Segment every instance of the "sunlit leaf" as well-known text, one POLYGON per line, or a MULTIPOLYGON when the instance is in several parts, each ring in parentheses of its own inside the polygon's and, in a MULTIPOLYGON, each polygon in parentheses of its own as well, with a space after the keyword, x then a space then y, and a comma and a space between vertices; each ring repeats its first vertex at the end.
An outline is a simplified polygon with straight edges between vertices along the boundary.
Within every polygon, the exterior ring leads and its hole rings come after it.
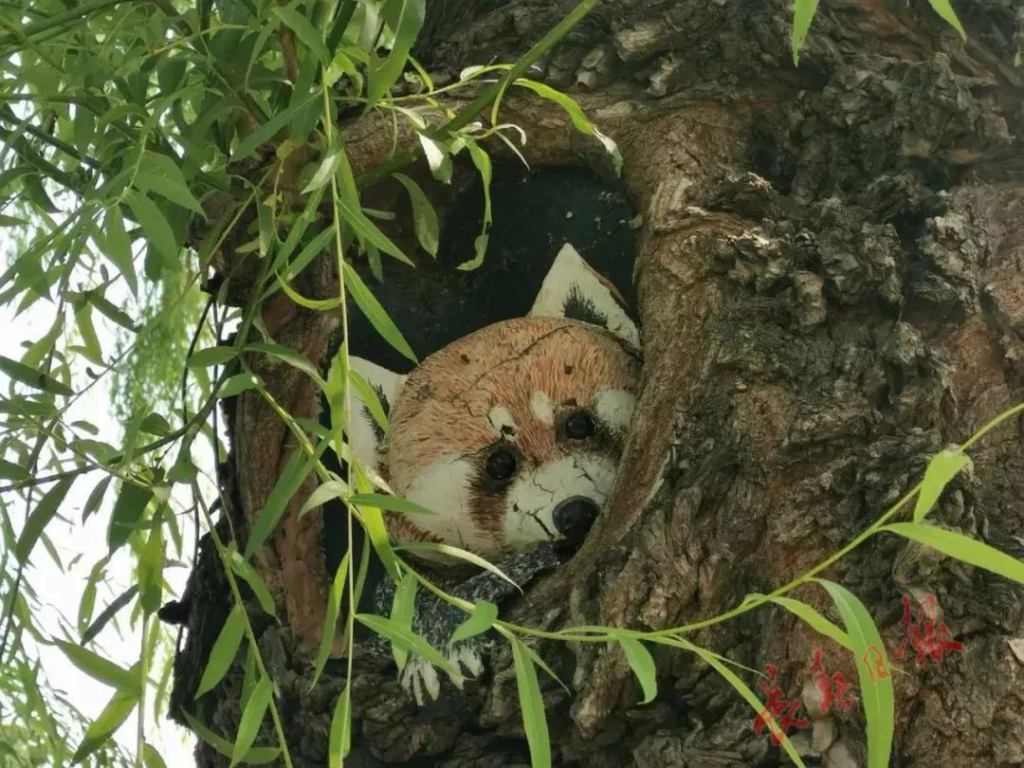
POLYGON ((257 735, 273 695, 273 680, 269 677, 264 677, 257 684, 251 695, 242 715, 231 756, 231 768, 238 764, 248 753, 257 735))
POLYGON ((887 530, 935 549, 953 558, 979 567, 1019 583, 1024 583, 1024 562, 984 543, 959 533, 930 524, 908 523, 895 523, 883 526, 880 530, 887 530))
POLYGON ((287 6, 275 6, 271 8, 271 12, 285 23, 306 46, 315 53, 322 63, 327 63, 331 58, 326 46, 322 35, 295 7, 299 4, 294 2, 287 6))
POLYGON ((652 702, 657 696, 656 668, 653 657, 639 639, 623 634, 617 634, 616 639, 623 649, 626 659, 641 685, 644 693, 644 699, 640 703, 645 704, 652 702))
POLYGON ((966 33, 949 0, 929 0, 930 5, 939 16, 958 32, 962 39, 966 40, 966 33))
POLYGON ((510 640, 517 681, 518 692, 524 727, 531 755, 531 764, 533 768, 550 768, 551 762, 550 741, 543 699, 533 661, 525 652, 521 642, 514 637, 510 640))
POLYGON ((375 632, 383 636, 400 647, 417 654, 433 665, 442 669, 450 675, 456 675, 460 673, 447 658, 434 648, 423 638, 417 634, 396 624, 389 619, 371 614, 357 614, 356 619, 375 632))
POLYGON ((929 463, 915 505, 913 519, 915 523, 920 523, 930 512, 934 507, 946 485, 965 467, 970 463, 969 457, 957 450, 943 450, 934 456, 929 463))
POLYGON ((398 80, 404 69, 414 42, 423 24, 425 16, 425 0, 386 0, 381 13, 394 34, 394 41, 387 59, 380 65, 371 65, 369 77, 368 92, 369 106, 373 105, 385 95, 398 80))
POLYGON ((479 601, 475 603, 474 610, 468 619, 457 627, 452 636, 450 643, 454 644, 486 632, 493 626, 498 617, 498 609, 496 605, 487 601, 479 601))
POLYGON ((87 649, 69 642, 54 638, 53 641, 76 667, 94 679, 104 684, 137 696, 141 689, 141 682, 137 672, 128 670, 105 658, 87 649))
POLYGON ((179 248, 172 229, 166 218, 157 206, 146 195, 130 190, 125 193, 125 200, 132 212, 133 216, 140 225, 147 239, 163 259, 164 266, 169 269, 174 269, 177 265, 179 248))
POLYGON ((792 53, 794 65, 799 65, 799 54, 810 28, 818 6, 818 0, 793 0, 794 6, 794 16, 791 41, 792 53))
MULTIPOLYGON (((187 711, 182 712, 191 730, 204 742, 208 744, 223 756, 230 758, 233 753, 233 744, 226 739, 215 734, 187 711)), ((280 747, 251 747, 241 760, 243 764, 256 765, 266 764, 276 760, 280 754, 280 747)))
POLYGON ((242 606, 236 604, 227 617, 216 640, 211 649, 207 663, 195 695, 197 698, 217 685, 230 667, 236 655, 245 631, 246 620, 242 606))
POLYGON ((881 638, 873 620, 861 601, 847 589, 836 583, 818 578, 819 583, 828 591, 842 616, 853 647, 861 690, 861 696, 867 724, 868 768, 887 768, 890 760, 894 726, 894 696, 892 680, 884 643, 881 638))
POLYGON ((197 350, 192 354, 187 363, 188 367, 193 368, 207 367, 215 365, 219 365, 233 359, 237 356, 237 352, 233 347, 217 346, 197 350))
POLYGON ((88 728, 81 743, 76 750, 72 758, 72 764, 78 764, 106 743, 133 711, 138 702, 138 693, 118 690, 98 717, 88 728))
POLYGON ((0 355, 0 372, 6 375, 13 380, 39 390, 59 395, 73 395, 73 390, 51 376, 37 369, 6 357, 0 355))

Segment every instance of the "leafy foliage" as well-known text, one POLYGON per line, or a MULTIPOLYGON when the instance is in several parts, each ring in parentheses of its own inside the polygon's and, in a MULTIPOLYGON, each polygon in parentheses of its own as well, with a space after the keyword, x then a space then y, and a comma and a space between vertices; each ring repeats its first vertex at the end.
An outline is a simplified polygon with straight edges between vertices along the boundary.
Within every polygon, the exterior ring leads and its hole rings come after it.
MULTIPOLYGON (((193 733, 235 763, 291 762, 271 675, 260 654, 238 580, 245 582, 262 611, 278 620, 278 607, 252 556, 270 538, 298 488, 313 475, 321 486, 303 511, 332 497, 347 504, 350 526, 362 526, 400 588, 390 618, 355 613, 370 555, 344 557, 332 583, 314 685, 339 639, 348 646, 348 680, 335 705, 330 736, 330 765, 341 766, 351 746, 351 653, 356 621, 390 640, 400 667, 414 654, 449 672, 452 663, 410 628, 416 589, 437 589, 422 577, 388 542, 382 510, 430 514, 390 492, 355 461, 344 478, 331 473, 321 460, 328 448, 347 456, 343 433, 319 435, 276 404, 247 361, 259 354, 299 370, 327 394, 335 424, 346 424, 351 388, 369 388, 349 367, 346 340, 325 379, 313 363, 272 338, 261 321, 260 304, 278 292, 309 311, 339 312, 343 326, 354 304, 384 340, 413 362, 413 350, 351 263, 364 258, 379 279, 383 256, 412 263, 361 204, 361 189, 392 175, 409 196, 418 245, 432 257, 439 247, 439 219, 423 189, 401 169, 421 153, 436 179, 448 183, 459 156, 478 173, 485 193, 483 224, 468 270, 484 262, 492 218, 490 141, 513 142, 518 126, 500 123, 500 105, 512 88, 558 104, 576 130, 602 144, 618 171, 619 151, 568 95, 523 76, 597 4, 584 0, 516 63, 469 68, 453 85, 438 89, 410 52, 425 20, 426 0, 197 0, 14 1, 0 5, 0 43, 6 76, 0 94, 0 220, 10 244, 0 283, 0 303, 9 314, 31 319, 34 338, 0 358, 8 386, 0 398, 3 420, 0 586, 0 758, 23 763, 160 766, 166 762, 146 733, 147 705, 155 718, 166 702, 171 642, 155 617, 175 563, 187 558, 183 521, 194 517, 209 533, 231 591, 232 607, 206 661, 199 693, 215 688, 233 664, 245 664, 243 713, 234 734, 218 734, 188 714, 193 733), (245 542, 221 539, 210 516, 218 459, 225 457, 216 412, 217 399, 242 395, 265 398, 286 422, 298 443, 245 542), (370 109, 407 124, 418 140, 360 176, 353 174, 340 122, 370 109), (76 625, 43 625, 43 600, 34 586, 46 553, 60 574, 83 573, 76 625), (47 678, 40 660, 45 648, 112 692, 97 717, 87 718, 47 678), (303 297, 296 280, 321 254, 331 258, 340 288, 334 298, 303 297), (138 656, 129 666, 110 659, 99 643, 126 629, 139 637, 138 656), (96 524, 105 530, 65 564, 55 538, 71 539, 96 524), (113 737, 133 712, 138 717, 133 757, 113 737), (444 105, 444 94, 460 88, 474 96, 457 114, 444 105), (230 293, 247 268, 253 283, 241 303, 230 293), (112 575, 120 566, 138 583, 119 587, 112 575), (268 717, 277 742, 262 744, 261 729, 268 717), (112 403, 113 423, 99 411, 112 403)), ((770 595, 753 595, 738 608, 697 624, 654 633, 595 627, 546 633, 500 621, 496 605, 445 598, 468 614, 456 640, 495 630, 510 643, 533 764, 550 765, 550 743, 538 667, 554 676, 527 641, 532 635, 577 642, 618 643, 648 702, 658 694, 652 643, 696 653, 756 708, 758 699, 725 658, 692 644, 686 635, 774 601, 857 655, 880 642, 871 618, 856 597, 836 583, 821 581, 838 606, 846 631, 787 594, 879 531, 890 531, 1021 582, 1021 563, 982 543, 924 522, 946 484, 966 466, 969 443, 929 464, 911 523, 887 524, 913 493, 830 559, 770 595)), ((866 703, 870 764, 886 765, 892 738, 892 688, 879 683, 866 703)), ((811 28, 817 0, 794 0, 793 61, 811 28)), ((455 547, 422 545, 500 574, 493 564, 455 547)), ((930 0, 937 14, 965 34, 947 0, 930 0)), ((783 737, 783 748, 800 765, 792 744, 783 737)), ((387 430, 382 408, 373 413, 387 430)))

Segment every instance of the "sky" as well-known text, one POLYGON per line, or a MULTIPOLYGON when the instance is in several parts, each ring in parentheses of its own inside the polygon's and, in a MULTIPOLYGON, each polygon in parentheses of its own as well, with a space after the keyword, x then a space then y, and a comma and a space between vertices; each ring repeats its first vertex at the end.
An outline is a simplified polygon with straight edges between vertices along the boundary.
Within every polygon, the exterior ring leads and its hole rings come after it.
MULTIPOLYGON (((25 574, 45 608, 37 615, 38 628, 45 634, 63 638, 58 620, 61 615, 72 628, 76 625, 81 597, 93 565, 107 554, 106 528, 115 495, 113 485, 107 492, 103 507, 82 525, 81 511, 91 490, 103 475, 94 471, 74 483, 58 513, 69 522, 55 520, 46 530, 65 564, 81 553, 77 564, 63 573, 41 544, 33 551, 31 565, 25 574)), ((49 685, 63 690, 68 699, 91 719, 100 713, 114 691, 74 667, 57 647, 36 646, 49 685)), ((35 341, 51 327, 57 305, 41 299, 24 313, 16 317, 12 306, 0 307, 0 355, 18 360, 24 354, 23 343, 35 341)), ((97 438, 119 446, 123 429, 112 413, 109 373, 73 406, 68 421, 84 417, 101 429, 97 438)), ((157 726, 152 723, 153 702, 147 702, 146 740, 155 745, 169 766, 185 766, 193 763, 191 734, 163 716, 157 726)), ((127 667, 136 662, 140 654, 140 630, 129 626, 130 609, 126 608, 119 624, 122 634, 110 622, 89 649, 127 667)), ((133 583, 131 556, 123 549, 112 561, 107 570, 107 586, 100 584, 93 616, 133 583)), ((134 712, 115 736, 133 754, 135 750, 137 721, 134 712)), ((9 493, 5 499, 17 533, 25 520, 25 502, 9 493)), ((104 351, 114 350, 114 331, 94 312, 97 333, 104 351)), ((189 574, 187 568, 165 568, 165 579, 179 595, 189 574)), ((184 538, 185 561, 190 558, 194 531, 190 516, 180 516, 184 538)), ((7 391, 10 382, 0 373, 0 389, 7 391)), ((0 229, 0 251, 10 251, 10 243, 3 243, 0 229)), ((76 376, 76 389, 89 379, 76 376)), ((175 627, 165 627, 173 642, 175 627)), ((156 663, 156 676, 162 668, 162 660, 156 663)))

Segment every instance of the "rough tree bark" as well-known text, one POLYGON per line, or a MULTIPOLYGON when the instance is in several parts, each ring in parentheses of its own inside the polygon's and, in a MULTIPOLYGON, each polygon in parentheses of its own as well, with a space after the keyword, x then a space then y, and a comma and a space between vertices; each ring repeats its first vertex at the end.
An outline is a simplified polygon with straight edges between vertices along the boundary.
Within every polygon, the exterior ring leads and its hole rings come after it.
MULTIPOLYGON (((1024 72, 1012 63, 1024 43, 1024 7, 1016 0, 981 0, 958 4, 969 38, 965 44, 920 1, 823 0, 798 68, 791 65, 789 0, 623 0, 602 5, 544 62, 542 80, 574 92, 591 118, 620 144, 628 193, 642 219, 635 274, 646 362, 634 429, 609 508, 574 561, 538 585, 514 610, 520 623, 552 627, 575 623, 662 629, 709 617, 791 580, 841 547, 918 481, 929 456, 1024 398, 1024 159, 1017 135, 1024 131, 1024 72)), ((965 650, 924 671, 908 663, 896 677, 896 765, 1013 765, 1024 763, 1024 593, 1003 580, 890 536, 877 536, 824 574, 848 586, 868 605, 893 653, 904 594, 915 604, 932 592, 965 650)), ((766 736, 754 736, 750 708, 706 665, 679 651, 657 651, 661 696, 645 708, 620 650, 540 643, 536 650, 574 684, 573 695, 544 683, 556 765, 663 767, 784 763, 766 736)), ((355 735, 351 765, 511 766, 528 764, 509 655, 498 653, 490 675, 465 694, 419 710, 400 693, 392 671, 360 666, 354 685, 355 735)), ((280 686, 289 741, 298 765, 324 765, 332 705, 343 683, 343 670, 332 668, 309 694, 309 651, 320 635, 325 576, 318 548, 322 525, 315 514, 296 521, 301 492, 260 563, 281 598, 285 623, 260 625, 261 647, 280 686)), ((814 647, 823 646, 826 667, 856 681, 852 660, 781 609, 763 608, 694 634, 692 640, 753 668, 774 664, 788 699, 802 696, 814 728, 792 734, 811 765, 863 766, 864 722, 860 706, 820 716, 807 669, 814 647)), ((481 2, 431 3, 420 57, 436 73, 454 73, 471 64, 514 59, 570 9, 572 0, 481 2)), ((1004 426, 973 450, 973 470, 957 477, 934 514, 937 521, 1021 557, 1024 552, 1024 454, 1017 420, 1004 426)), ((216 564, 203 556, 175 700, 230 736, 237 722, 241 670, 193 706, 190 695, 227 608, 216 564)), ((280 421, 256 399, 241 398, 234 420, 235 521, 253 519, 291 450, 280 421)), ((553 105, 511 98, 508 117, 528 130, 531 163, 603 164, 591 141, 575 133, 553 105)), ((319 362, 335 320, 294 310, 283 301, 265 314, 276 339, 319 362)), ((381 163, 391 146, 385 130, 368 120, 343 126, 356 172, 381 163)), ((292 368, 266 370, 267 381, 293 414, 314 415, 315 393, 292 368)), ((305 277, 307 295, 332 295, 333 279, 327 267, 305 277)), ((823 591, 804 586, 795 595, 838 621, 823 591)), ((219 766, 220 757, 200 746, 198 763, 219 766)), ((274 743, 269 724, 259 741, 274 743)))

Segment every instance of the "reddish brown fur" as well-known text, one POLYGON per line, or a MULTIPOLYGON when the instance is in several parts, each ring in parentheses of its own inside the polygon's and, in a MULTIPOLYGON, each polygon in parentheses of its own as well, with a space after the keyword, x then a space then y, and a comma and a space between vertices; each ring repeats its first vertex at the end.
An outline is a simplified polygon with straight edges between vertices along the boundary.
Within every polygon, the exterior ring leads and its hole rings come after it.
MULTIPOLYGON (((397 493, 403 493, 418 474, 442 456, 474 454, 499 440, 488 418, 492 408, 499 405, 511 413, 517 429, 516 444, 530 466, 534 468, 559 455, 554 426, 540 421, 531 410, 531 397, 538 391, 548 394, 556 415, 571 406, 591 407, 598 391, 610 389, 634 391, 638 369, 638 359, 614 336, 591 325, 559 318, 522 318, 491 325, 459 340, 426 359, 407 379, 392 410, 388 458, 391 482, 397 493)), ((481 504, 475 501, 477 522, 485 529, 501 527, 501 504, 481 504)))

